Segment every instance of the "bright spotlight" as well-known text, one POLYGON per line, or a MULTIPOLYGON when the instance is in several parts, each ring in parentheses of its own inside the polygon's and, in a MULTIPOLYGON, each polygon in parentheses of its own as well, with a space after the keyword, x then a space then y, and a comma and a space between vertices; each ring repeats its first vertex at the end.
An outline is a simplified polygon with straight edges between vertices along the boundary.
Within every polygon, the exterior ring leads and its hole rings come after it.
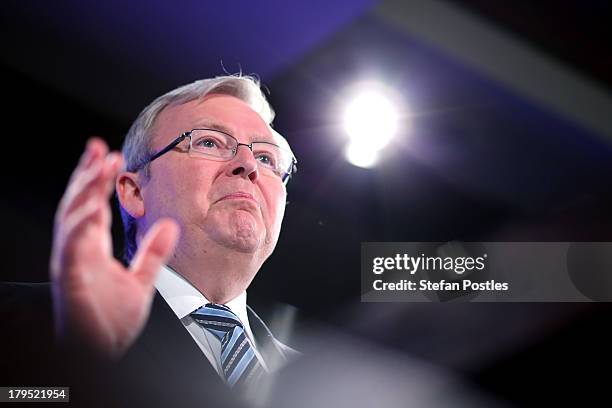
POLYGON ((378 161, 378 156, 379 152, 369 147, 367 143, 361 143, 358 142, 354 143, 349 143, 349 144, 345 152, 345 156, 348 161, 352 164, 358 167, 367 168, 373 167, 378 161))
POLYGON ((360 90, 346 108, 344 116, 344 126, 350 139, 351 144, 364 146, 360 150, 367 149, 378 151, 384 148, 392 139, 397 129, 398 117, 398 112, 393 102, 389 96, 385 95, 383 88, 379 86, 372 85, 360 90))

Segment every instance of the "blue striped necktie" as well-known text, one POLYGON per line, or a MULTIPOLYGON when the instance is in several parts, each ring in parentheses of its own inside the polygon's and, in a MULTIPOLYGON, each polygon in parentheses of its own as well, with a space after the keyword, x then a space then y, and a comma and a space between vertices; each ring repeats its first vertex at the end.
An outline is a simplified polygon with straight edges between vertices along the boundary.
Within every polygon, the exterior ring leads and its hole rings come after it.
POLYGON ((262 374, 264 370, 256 355, 245 332, 243 325, 236 315, 225 305, 213 304, 209 303, 190 313, 190 316, 200 325, 216 336, 221 342, 221 364, 226 381, 230 387, 238 386, 249 383, 262 374))

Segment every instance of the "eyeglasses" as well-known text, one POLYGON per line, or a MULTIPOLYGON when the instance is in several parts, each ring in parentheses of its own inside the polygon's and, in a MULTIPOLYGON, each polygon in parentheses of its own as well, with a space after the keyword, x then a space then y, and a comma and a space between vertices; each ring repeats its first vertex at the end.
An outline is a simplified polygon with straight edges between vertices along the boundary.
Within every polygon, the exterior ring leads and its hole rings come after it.
POLYGON ((141 164, 144 166, 173 149, 187 137, 190 141, 189 152, 190 157, 206 159, 216 161, 229 161, 235 157, 239 146, 247 146, 257 161, 259 169, 265 172, 271 172, 280 178, 282 182, 286 185, 292 174, 297 171, 297 161, 293 154, 277 145, 269 142, 258 141, 248 144, 240 143, 232 136, 219 130, 203 128, 189 131, 182 134, 158 152, 152 155, 141 164))

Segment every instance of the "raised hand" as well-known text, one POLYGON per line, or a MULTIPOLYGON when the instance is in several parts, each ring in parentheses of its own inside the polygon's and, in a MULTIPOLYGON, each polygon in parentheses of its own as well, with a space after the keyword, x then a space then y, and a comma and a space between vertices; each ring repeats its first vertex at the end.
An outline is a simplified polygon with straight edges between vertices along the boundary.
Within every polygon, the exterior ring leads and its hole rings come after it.
POLYGON ((109 153, 106 144, 100 139, 94 138, 89 141, 85 151, 71 177, 56 214, 50 267, 53 295, 56 333, 61 339, 81 344, 100 353, 103 357, 119 358, 138 337, 148 318, 154 291, 154 281, 159 269, 172 252, 178 238, 178 227, 173 220, 161 220, 152 226, 140 244, 139 250, 128 270, 112 255, 111 220, 111 210, 109 200, 113 190, 115 180, 124 160, 118 152, 109 153))

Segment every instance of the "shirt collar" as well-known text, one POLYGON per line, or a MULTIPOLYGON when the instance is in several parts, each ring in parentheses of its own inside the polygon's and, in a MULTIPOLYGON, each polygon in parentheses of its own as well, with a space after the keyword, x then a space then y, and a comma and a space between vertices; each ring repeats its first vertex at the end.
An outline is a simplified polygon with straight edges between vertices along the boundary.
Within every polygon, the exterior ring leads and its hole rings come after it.
MULTIPOLYGON (((189 314, 205 304, 210 303, 203 294, 198 291, 193 285, 182 276, 168 266, 164 265, 158 275, 155 286, 165 300, 179 319, 182 319, 189 314)), ((246 306, 247 296, 245 290, 235 298, 225 304, 235 313, 243 324, 248 327, 248 331, 250 331, 246 306)))

